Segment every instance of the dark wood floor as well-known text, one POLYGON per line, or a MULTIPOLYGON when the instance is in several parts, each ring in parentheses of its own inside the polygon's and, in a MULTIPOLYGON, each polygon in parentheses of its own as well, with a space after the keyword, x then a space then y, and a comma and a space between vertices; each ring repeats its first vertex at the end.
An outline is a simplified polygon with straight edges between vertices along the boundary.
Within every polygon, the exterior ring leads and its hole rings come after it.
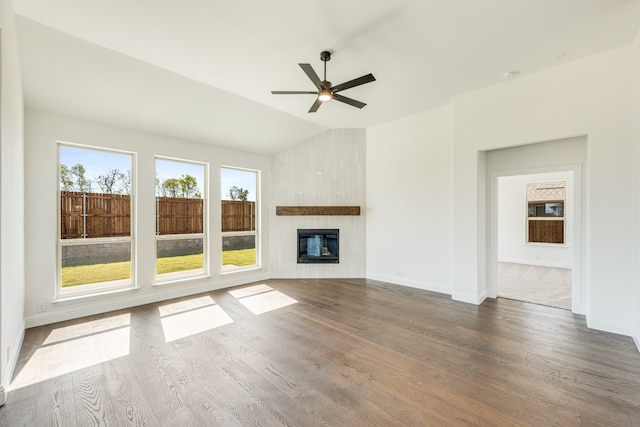
POLYGON ((190 297, 28 330, 7 403, 0 411, 0 426, 180 425, 351 426, 437 425, 536 426, 640 426, 640 355, 630 338, 586 329, 584 318, 564 310, 502 299, 488 300, 479 307, 453 301, 449 296, 364 280, 274 280, 190 297))

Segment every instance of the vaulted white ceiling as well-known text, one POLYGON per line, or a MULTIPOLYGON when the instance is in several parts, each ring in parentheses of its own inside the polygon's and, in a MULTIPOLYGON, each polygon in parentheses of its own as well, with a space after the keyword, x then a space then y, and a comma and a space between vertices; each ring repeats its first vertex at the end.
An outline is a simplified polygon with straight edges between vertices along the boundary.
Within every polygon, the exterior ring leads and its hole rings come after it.
POLYGON ((501 82, 506 71, 518 70, 520 76, 633 42, 640 25, 640 0, 348 0, 311 1, 307 0, 184 0, 15 0, 26 106, 148 132, 265 154, 277 152, 330 128, 361 128, 383 123, 445 104, 456 95, 501 82), (310 63, 322 78, 321 50, 333 51, 326 78, 336 84, 373 72, 376 82, 347 90, 342 94, 369 104, 361 110, 335 101, 323 104, 317 113, 306 113, 314 100, 314 95, 271 95, 270 90, 315 90, 297 63, 310 63))

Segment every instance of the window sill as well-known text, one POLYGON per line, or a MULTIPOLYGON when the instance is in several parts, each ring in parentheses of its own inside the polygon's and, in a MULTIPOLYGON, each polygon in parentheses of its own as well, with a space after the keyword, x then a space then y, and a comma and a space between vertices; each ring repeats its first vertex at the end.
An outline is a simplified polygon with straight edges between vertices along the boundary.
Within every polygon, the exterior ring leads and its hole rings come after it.
POLYGON ((52 304, 71 303, 77 301, 83 301, 92 298, 100 298, 105 296, 139 290, 140 288, 137 286, 132 286, 132 287, 113 289, 107 289, 98 292, 84 293, 61 295, 57 296, 54 300, 51 301, 52 304))
POLYGON ((170 285, 181 284, 187 282, 192 282, 200 280, 212 279, 210 275, 198 275, 196 276, 190 276, 170 278, 163 280, 157 280, 152 283, 152 287, 161 287, 166 285, 170 285))
POLYGON ((531 221, 563 221, 566 219, 563 217, 555 216, 557 217, 551 216, 541 216, 539 217, 528 217, 527 219, 531 221))
POLYGON ((559 247, 566 248, 570 247, 570 245, 565 243, 556 243, 536 242, 527 242, 526 241, 525 246, 534 246, 555 247, 559 247))
POLYGON ((260 266, 251 266, 253 267, 241 268, 237 268, 224 270, 220 273, 222 277, 223 276, 228 275, 233 275, 239 273, 248 272, 252 272, 257 271, 265 269, 264 268, 260 266))

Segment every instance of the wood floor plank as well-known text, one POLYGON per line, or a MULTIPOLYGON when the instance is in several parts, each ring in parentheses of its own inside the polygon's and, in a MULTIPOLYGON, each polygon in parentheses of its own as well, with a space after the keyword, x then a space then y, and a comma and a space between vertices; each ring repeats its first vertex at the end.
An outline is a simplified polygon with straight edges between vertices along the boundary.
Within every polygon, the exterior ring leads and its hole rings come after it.
POLYGON ((91 426, 109 426, 116 417, 104 383, 104 378, 101 374, 101 367, 97 366, 81 370, 73 373, 73 384, 74 382, 73 394, 75 406, 76 420, 76 425, 91 426))
POLYGON ((37 422, 33 425, 44 426, 52 426, 61 427, 74 424, 76 419, 76 406, 68 403, 73 402, 74 398, 73 381, 73 374, 67 374, 47 380, 41 382, 40 393, 46 398, 42 399, 37 412, 38 417, 37 422))
POLYGON ((490 299, 478 306, 453 301, 450 296, 363 279, 270 280, 27 330, 7 404, 0 409, 0 425, 153 425, 296 426, 389 425, 568 426, 597 425, 636 426, 640 419, 640 356, 631 338, 587 329, 584 318, 559 309, 502 299, 490 299))
POLYGON ((130 360, 136 371, 136 377, 145 391, 145 396, 153 410, 154 417, 163 423, 180 425, 180 418, 187 422, 196 422, 197 418, 188 407, 181 392, 181 386, 175 374, 186 364, 175 352, 173 348, 164 341, 164 337, 157 324, 158 317, 154 314, 157 312, 149 307, 144 307, 136 316, 132 316, 130 360))
MULTIPOLYGON (((323 376, 331 378, 339 384, 342 390, 348 389, 352 382, 348 378, 353 378, 360 386, 364 380, 371 385, 378 379, 374 377, 382 377, 384 382, 388 379, 384 376, 389 372, 394 372, 392 380, 404 379, 404 386, 401 396, 412 395, 411 374, 407 373, 401 374, 397 371, 407 367, 402 362, 398 363, 398 356, 395 352, 389 356, 390 362, 378 372, 375 367, 380 365, 384 358, 380 353, 385 350, 372 344, 368 346, 361 345, 360 349, 365 348, 363 354, 350 358, 346 356, 348 350, 336 347, 339 341, 346 342, 353 339, 348 336, 341 337, 337 334, 331 334, 331 330, 324 330, 309 335, 309 337, 322 337, 330 335, 333 340, 332 347, 337 351, 321 354, 314 360, 308 360, 317 352, 312 352, 305 361, 312 366, 328 366, 323 376), (365 365, 367 354, 378 354, 370 366, 365 365), (372 378, 372 372, 376 374, 372 378)), ((284 322, 284 324, 302 324, 302 319, 294 322, 284 322)), ((424 402, 416 403, 416 409, 422 407, 424 410, 424 402)), ((310 344, 309 347, 317 349, 322 348, 316 344, 310 344)), ((409 403, 405 397, 403 402, 405 406, 409 403)), ((432 412, 437 413, 437 406, 434 406, 432 412)), ((349 400, 342 396, 343 404, 349 400)), ((268 329, 273 329, 274 325, 270 325, 268 329)), ((359 405, 364 403, 359 399, 359 405)), ((419 394, 421 390, 414 390, 419 394)), ((362 392, 361 386, 358 395, 362 392)), ((439 403, 440 399, 435 401, 439 403)))
MULTIPOLYGON (((258 324, 252 324, 252 330, 244 330, 244 336, 250 339, 255 354, 246 355, 248 363, 259 367, 258 372, 275 385, 282 392, 297 402, 297 406, 306 407, 299 403, 313 396, 316 402, 320 399, 324 399, 333 409, 348 413, 353 412, 353 407, 363 408, 370 407, 359 417, 360 421, 368 425, 389 424, 390 418, 380 408, 360 399, 356 401, 355 396, 340 392, 348 390, 349 383, 344 375, 318 377, 316 370, 322 365, 316 361, 311 361, 307 358, 301 358, 293 359, 280 351, 274 350, 285 346, 291 348, 293 343, 278 333, 277 328, 269 326, 263 327, 269 320, 263 321, 258 324), (291 378, 289 372, 296 374, 291 378), (323 378, 322 382, 318 382, 318 378, 323 378), (324 390, 318 394, 317 390, 324 390)), ((315 346, 324 359, 325 363, 329 358, 327 352, 315 346)), ((302 354, 292 348, 294 354, 302 354)), ((288 331, 284 335, 289 336, 288 331)))
POLYGON ((155 416, 152 408, 137 378, 136 372, 132 369, 127 359, 121 358, 105 362, 102 366, 106 387, 113 405, 117 424, 121 426, 152 426, 161 424, 155 416))
MULTIPOLYGON (((199 345, 200 337, 196 336, 183 340, 197 345, 189 345, 181 346, 184 357, 190 359, 191 365, 183 374, 184 381, 180 381, 184 388, 184 393, 189 396, 188 403, 194 412, 199 414, 200 418, 204 423, 215 419, 220 425, 244 425, 251 424, 255 419, 272 420, 273 425, 287 425, 282 418, 269 407, 270 401, 270 394, 263 389, 264 385, 256 382, 256 376, 253 368, 236 360, 231 361, 228 355, 221 356, 222 350, 218 346, 215 351, 206 351, 211 345, 199 345)), ((275 391, 271 388, 269 392, 275 391)))

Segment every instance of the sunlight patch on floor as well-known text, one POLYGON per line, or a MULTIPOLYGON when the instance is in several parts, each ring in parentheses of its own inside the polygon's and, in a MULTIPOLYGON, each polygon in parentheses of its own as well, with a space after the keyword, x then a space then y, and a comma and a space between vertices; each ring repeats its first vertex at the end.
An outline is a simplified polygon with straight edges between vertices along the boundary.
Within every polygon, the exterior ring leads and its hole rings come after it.
POLYGON ((170 342, 216 328, 233 322, 230 316, 209 296, 204 296, 161 306, 158 308, 161 318, 161 322, 166 342, 170 342))
POLYGON ((228 292, 233 296, 238 299, 238 301, 255 315, 257 315, 291 305, 299 302, 279 291, 275 290, 267 285, 262 284, 234 290, 228 292))
POLYGON ((237 299, 270 291, 273 291, 273 288, 265 284, 261 284, 259 285, 249 286, 229 291, 229 295, 230 294, 237 299))
POLYGON ((10 389, 14 390, 102 363, 128 355, 130 351, 130 315, 126 314, 61 328, 54 330, 28 360, 12 382, 10 389))
POLYGON ((63 327, 54 329, 49 333, 42 345, 48 345, 67 340, 80 338, 91 334, 95 334, 119 328, 130 325, 130 313, 125 313, 125 314, 107 317, 102 319, 93 320, 63 327))

